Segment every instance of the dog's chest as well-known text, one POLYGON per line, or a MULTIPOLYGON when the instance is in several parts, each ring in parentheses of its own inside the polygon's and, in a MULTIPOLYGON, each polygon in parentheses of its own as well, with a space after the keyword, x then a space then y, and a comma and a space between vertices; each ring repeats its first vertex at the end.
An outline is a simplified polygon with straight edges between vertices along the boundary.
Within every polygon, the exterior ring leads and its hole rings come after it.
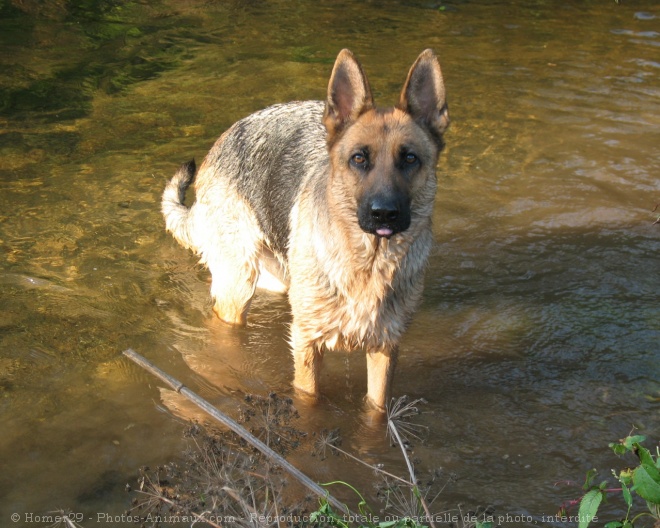
POLYGON ((335 267, 335 273, 329 277, 333 286, 327 293, 327 301, 321 304, 331 307, 326 313, 326 324, 323 330, 323 341, 328 349, 342 348, 347 349, 387 346, 389 342, 397 340, 405 329, 407 319, 405 307, 400 304, 397 292, 408 271, 404 252, 380 251, 369 264, 362 267, 351 266, 344 273, 339 266, 335 267))

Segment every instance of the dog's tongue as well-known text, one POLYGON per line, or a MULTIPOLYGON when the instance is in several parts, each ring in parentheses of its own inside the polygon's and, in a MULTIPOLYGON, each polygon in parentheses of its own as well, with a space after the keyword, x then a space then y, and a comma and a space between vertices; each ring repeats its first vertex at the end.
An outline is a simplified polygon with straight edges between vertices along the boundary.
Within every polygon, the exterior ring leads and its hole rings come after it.
POLYGON ((380 236, 385 237, 389 237, 393 234, 393 230, 388 228, 383 227, 376 229, 376 233, 380 236))

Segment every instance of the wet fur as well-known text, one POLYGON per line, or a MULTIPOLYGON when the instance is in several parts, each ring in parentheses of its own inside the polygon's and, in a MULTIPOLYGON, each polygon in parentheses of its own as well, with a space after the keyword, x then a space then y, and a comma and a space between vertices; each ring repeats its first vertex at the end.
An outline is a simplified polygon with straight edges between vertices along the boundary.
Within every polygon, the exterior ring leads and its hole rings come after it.
POLYGON ((295 367, 294 386, 305 392, 317 395, 320 366, 325 350, 365 349, 368 356, 368 400, 381 410, 389 394, 399 341, 421 299, 425 266, 432 243, 431 221, 436 185, 435 169, 448 119, 442 76, 435 56, 429 49, 421 54, 411 69, 396 108, 382 109, 375 108, 368 83, 361 66, 347 49, 338 55, 330 80, 327 101, 295 102, 275 105, 240 120, 219 138, 200 166, 195 183, 196 202, 189 209, 182 204, 185 192, 195 176, 194 162, 183 165, 164 190, 162 209, 168 230, 184 246, 196 252, 211 271, 215 314, 230 324, 244 324, 257 284, 288 293, 292 309, 291 343, 295 367), (382 203, 389 214, 378 216, 382 203))

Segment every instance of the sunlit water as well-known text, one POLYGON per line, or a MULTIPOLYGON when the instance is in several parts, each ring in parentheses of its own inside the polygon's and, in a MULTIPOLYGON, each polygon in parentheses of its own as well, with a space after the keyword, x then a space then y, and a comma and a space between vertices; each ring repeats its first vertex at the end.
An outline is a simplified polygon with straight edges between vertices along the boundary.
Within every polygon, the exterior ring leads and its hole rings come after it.
MULTIPOLYGON (((653 209, 660 199, 660 9, 655 2, 453 2, 444 3, 350 2, 165 2, 77 8, 64 3, 10 2, 0 3, 0 246, 3 258, 0 273, 0 524, 5 525, 13 512, 38 514, 65 507, 95 519, 98 513, 122 513, 131 501, 124 488, 141 465, 167 462, 180 452, 182 424, 173 411, 186 409, 150 376, 121 358, 121 350, 132 347, 226 411, 234 414, 244 392, 290 394, 292 367, 286 342, 287 300, 263 294, 254 303, 248 328, 234 331, 213 319, 208 294, 208 273, 165 232, 158 207, 163 186, 180 162, 203 157, 215 138, 235 120, 271 103, 323 97, 333 59, 342 47, 350 47, 363 62, 379 104, 393 104, 413 58, 426 46, 436 49, 444 71, 453 123, 441 161, 435 223, 437 246, 431 260, 423 305, 404 341, 394 392, 428 400, 420 420, 429 430, 427 441, 414 449, 421 468, 458 476, 435 502, 438 510, 495 503, 498 514, 516 516, 507 526, 546 525, 563 501, 578 497, 580 490, 555 486, 556 481, 580 480, 590 467, 609 468, 622 464, 608 454, 607 445, 636 427, 656 442, 660 436, 660 274, 660 230, 653 209)), ((311 431, 341 424, 345 448, 402 474, 406 467, 378 424, 370 425, 362 409, 367 376, 362 355, 328 357, 322 379, 323 402, 312 408, 300 401, 301 427, 311 431)), ((300 453, 298 460, 320 481, 342 478, 370 494, 372 473, 338 459, 324 463, 300 453)))

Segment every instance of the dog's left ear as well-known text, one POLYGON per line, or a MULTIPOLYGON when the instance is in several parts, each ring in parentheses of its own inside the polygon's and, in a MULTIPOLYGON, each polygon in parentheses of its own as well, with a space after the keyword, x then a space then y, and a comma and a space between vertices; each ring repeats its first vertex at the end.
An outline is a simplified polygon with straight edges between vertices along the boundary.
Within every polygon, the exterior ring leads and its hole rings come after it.
POLYGON ((398 108, 410 114, 415 120, 421 122, 441 143, 441 138, 449 123, 448 107, 446 102, 444 82, 440 66, 434 52, 430 49, 426 49, 419 56, 411 68, 401 93, 398 108))
POLYGON ((368 80, 360 64, 350 50, 344 49, 338 54, 329 83, 326 107, 323 121, 328 134, 328 143, 332 143, 335 137, 349 124, 354 121, 364 112, 374 107, 373 98, 368 80))

